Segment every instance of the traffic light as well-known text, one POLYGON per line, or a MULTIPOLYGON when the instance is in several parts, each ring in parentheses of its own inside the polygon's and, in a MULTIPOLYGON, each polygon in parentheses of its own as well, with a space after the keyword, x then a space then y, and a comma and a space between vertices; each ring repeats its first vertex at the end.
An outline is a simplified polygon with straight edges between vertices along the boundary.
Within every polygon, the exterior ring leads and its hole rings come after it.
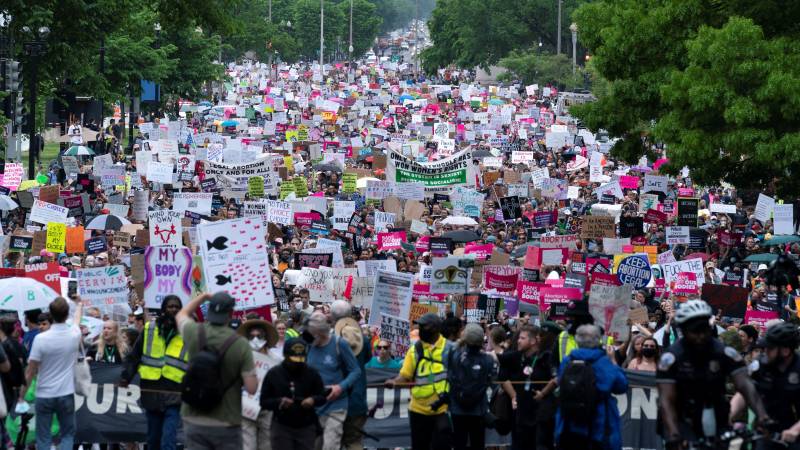
POLYGON ((27 118, 27 112, 24 103, 24 99, 21 92, 14 94, 14 109, 13 113, 14 119, 14 126, 18 129, 20 133, 25 131, 25 127, 27 118))
POLYGON ((6 64, 6 90, 11 91, 22 91, 22 67, 19 61, 8 60, 6 64))

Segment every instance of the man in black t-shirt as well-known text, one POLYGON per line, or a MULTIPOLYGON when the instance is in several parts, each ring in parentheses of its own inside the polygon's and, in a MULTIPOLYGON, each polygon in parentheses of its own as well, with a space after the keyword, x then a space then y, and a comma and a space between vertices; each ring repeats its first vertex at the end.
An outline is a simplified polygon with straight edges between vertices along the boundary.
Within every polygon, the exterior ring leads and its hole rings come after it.
POLYGON ((547 448, 553 448, 553 430, 555 426, 555 400, 552 394, 556 386, 557 367, 552 365, 552 357, 549 349, 542 348, 541 328, 531 325, 525 325, 520 329, 517 341, 517 350, 506 352, 498 356, 501 368, 499 378, 504 382, 502 386, 504 390, 512 399, 512 406, 515 412, 515 417, 512 432, 512 450, 547 448))
POLYGON ((664 438, 667 450, 683 448, 685 442, 693 442, 703 439, 712 440, 727 428, 729 406, 726 399, 725 384, 729 375, 733 380, 734 385, 757 415, 761 428, 771 422, 747 373, 747 369, 740 354, 734 349, 725 345, 713 337, 711 323, 712 311, 710 306, 702 300, 692 300, 683 304, 676 313, 675 322, 682 332, 682 337, 664 352, 658 364, 657 379, 660 400, 659 421, 660 432, 664 438))

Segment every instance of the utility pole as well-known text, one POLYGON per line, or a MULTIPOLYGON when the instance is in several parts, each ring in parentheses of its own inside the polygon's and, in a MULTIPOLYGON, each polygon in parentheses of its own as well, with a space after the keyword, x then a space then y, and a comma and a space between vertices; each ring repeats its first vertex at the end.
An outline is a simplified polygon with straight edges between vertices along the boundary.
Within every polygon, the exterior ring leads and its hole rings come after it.
MULTIPOLYGON (((272 43, 271 39, 269 39, 267 47, 268 56, 269 72, 271 78, 272 76, 273 56, 272 43)), ((268 5, 268 20, 271 28, 272 26, 272 0, 269 0, 268 5)))
POLYGON ((563 0, 558 0, 558 12, 557 35, 557 54, 561 55, 561 47, 562 15, 562 4, 563 0))
POLYGON ((415 80, 419 78, 419 19, 419 0, 415 0, 415 22, 414 26, 415 34, 414 59, 415 63, 415 68, 414 72, 415 80))
POLYGON ((576 52, 577 36, 578 28, 577 24, 573 22, 569 28, 571 32, 572 42, 572 73, 574 74, 576 70, 576 52))

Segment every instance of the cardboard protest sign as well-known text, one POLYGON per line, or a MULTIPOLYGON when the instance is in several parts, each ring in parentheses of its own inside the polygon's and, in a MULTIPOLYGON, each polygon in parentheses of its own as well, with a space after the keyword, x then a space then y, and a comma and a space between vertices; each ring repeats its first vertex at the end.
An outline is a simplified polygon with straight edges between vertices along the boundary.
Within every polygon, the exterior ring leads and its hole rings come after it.
POLYGON ((604 216, 593 216, 585 216, 582 221, 581 238, 586 239, 601 239, 604 237, 612 238, 616 237, 616 227, 614 217, 604 216))
POLYGON ((706 283, 702 285, 701 298, 714 308, 715 312, 721 309, 722 317, 733 319, 739 322, 743 321, 747 305, 749 290, 743 287, 706 283))
POLYGON ((85 253, 85 234, 84 227, 81 226, 77 227, 70 227, 66 229, 65 238, 66 245, 65 246, 65 252, 69 254, 80 254, 85 253))
POLYGON ((144 255, 144 290, 145 308, 160 309, 164 298, 168 295, 177 295, 184 304, 191 300, 192 289, 189 281, 193 258, 190 250, 186 248, 154 247, 146 247, 144 255))
POLYGON ((388 315, 384 313, 380 313, 380 338, 391 343, 393 347, 392 351, 398 354, 405 354, 408 350, 410 343, 409 337, 410 333, 410 321, 408 320, 388 315))

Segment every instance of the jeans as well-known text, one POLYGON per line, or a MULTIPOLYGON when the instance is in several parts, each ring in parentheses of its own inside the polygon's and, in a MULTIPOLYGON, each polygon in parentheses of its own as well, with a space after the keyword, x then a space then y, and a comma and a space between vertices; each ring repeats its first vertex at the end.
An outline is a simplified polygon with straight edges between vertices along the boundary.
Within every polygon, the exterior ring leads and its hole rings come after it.
POLYGON ((215 426, 205 426, 197 425, 184 421, 185 448, 188 450, 242 450, 242 430, 240 426, 223 427, 215 426))
POLYGON ((177 441, 177 433, 180 422, 180 406, 167 406, 164 411, 152 410, 145 410, 147 421, 147 441, 148 449, 157 450, 175 450, 177 441))
POLYGON ((58 448, 61 450, 72 450, 75 432, 75 403, 74 394, 65 395, 65 396, 50 398, 37 398, 35 404, 36 428, 36 446, 38 450, 50 450, 52 445, 51 427, 53 415, 55 414, 59 424, 60 444, 58 448))

